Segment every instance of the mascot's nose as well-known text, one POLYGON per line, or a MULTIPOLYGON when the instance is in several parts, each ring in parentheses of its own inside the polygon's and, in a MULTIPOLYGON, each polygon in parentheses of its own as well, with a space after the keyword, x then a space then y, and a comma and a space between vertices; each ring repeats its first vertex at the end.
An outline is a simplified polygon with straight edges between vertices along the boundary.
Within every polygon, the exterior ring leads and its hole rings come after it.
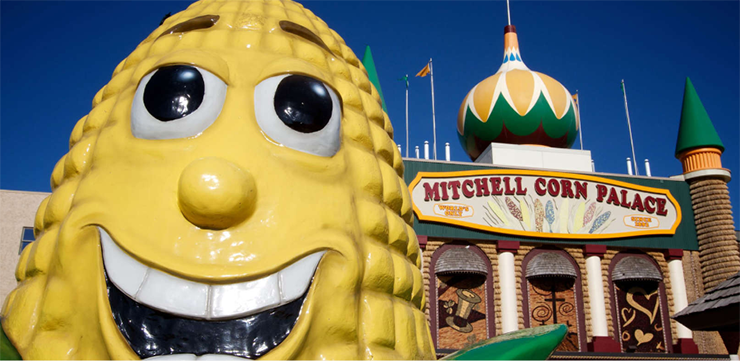
POLYGON ((252 211, 256 196, 256 186, 252 175, 235 164, 223 159, 210 157, 199 159, 189 164, 183 171, 180 177, 178 187, 178 201, 181 212, 191 223, 201 228, 218 230, 233 226, 245 220, 252 211))

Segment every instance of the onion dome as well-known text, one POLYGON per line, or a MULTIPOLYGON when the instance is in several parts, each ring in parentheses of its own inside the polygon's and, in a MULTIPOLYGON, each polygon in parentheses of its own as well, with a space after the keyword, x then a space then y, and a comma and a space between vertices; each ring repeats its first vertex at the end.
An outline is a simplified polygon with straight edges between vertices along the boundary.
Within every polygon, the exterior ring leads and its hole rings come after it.
POLYGON ((505 49, 503 62, 498 72, 479 83, 469 92, 462 104, 458 116, 458 133, 461 143, 471 159, 475 160, 488 146, 491 142, 534 145, 569 148, 575 140, 579 127, 576 105, 570 92, 556 80, 542 73, 532 71, 522 62, 515 26, 509 25, 504 28, 504 43, 505 49))

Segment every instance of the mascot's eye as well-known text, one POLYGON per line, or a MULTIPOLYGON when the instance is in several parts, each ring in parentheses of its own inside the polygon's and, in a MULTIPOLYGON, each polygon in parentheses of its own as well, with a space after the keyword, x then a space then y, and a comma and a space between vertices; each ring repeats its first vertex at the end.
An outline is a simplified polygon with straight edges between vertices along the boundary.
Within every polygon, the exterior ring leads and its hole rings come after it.
POLYGON ((156 71, 149 80, 145 87, 143 101, 148 112, 160 121, 169 121, 182 118, 195 111, 201 104, 204 96, 205 86, 203 78, 196 68, 191 66, 177 65, 162 68, 156 71))
POLYGON ((298 75, 292 75, 282 79, 277 87, 274 98, 274 106, 276 113, 285 125, 299 132, 306 133, 311 133, 322 130, 329 122, 332 112, 332 100, 327 89, 322 82, 309 77, 298 75))
POLYGON ((220 113, 225 99, 226 91, 226 84, 208 71, 190 65, 170 65, 158 69, 144 77, 138 87, 135 95, 131 113, 131 125, 134 136, 145 139, 171 139, 195 136, 201 133, 213 123, 220 113))
POLYGON ((340 145, 340 132, 341 104, 335 92, 321 81, 308 76, 287 74, 269 78, 261 82, 255 89, 255 114, 258 123, 267 136, 284 146, 310 154, 328 157, 336 153, 340 145))

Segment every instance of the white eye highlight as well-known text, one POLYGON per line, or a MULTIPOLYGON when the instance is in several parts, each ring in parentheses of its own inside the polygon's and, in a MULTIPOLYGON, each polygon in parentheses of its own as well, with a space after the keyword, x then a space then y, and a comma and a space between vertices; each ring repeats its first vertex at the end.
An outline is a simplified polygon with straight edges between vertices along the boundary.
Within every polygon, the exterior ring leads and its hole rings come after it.
POLYGON ((134 97, 131 112, 131 130, 135 137, 145 139, 173 139, 197 136, 210 126, 219 115, 223 107, 227 89, 226 84, 220 79, 206 70, 191 65, 170 65, 159 68, 142 78, 134 97))
POLYGON ((292 149, 318 156, 329 157, 334 155, 340 147, 340 136, 341 104, 338 97, 332 89, 321 81, 305 75, 289 74, 284 74, 266 79, 256 86, 254 98, 255 104, 255 114, 257 122, 266 135, 276 142, 292 149))

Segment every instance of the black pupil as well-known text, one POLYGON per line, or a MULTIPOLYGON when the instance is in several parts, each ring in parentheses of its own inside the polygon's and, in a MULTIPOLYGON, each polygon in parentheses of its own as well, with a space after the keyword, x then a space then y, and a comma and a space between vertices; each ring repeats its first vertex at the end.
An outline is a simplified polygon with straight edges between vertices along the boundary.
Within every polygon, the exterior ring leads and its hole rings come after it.
POLYGON ((328 123, 332 114, 332 100, 328 91, 322 82, 307 76, 297 75, 290 75, 282 80, 277 87, 274 99, 274 105, 277 116, 289 127, 303 133, 311 133, 323 129, 328 123))
POLYGON ((146 85, 143 100, 147 111, 158 120, 165 122, 179 119, 195 111, 203 101, 205 88, 204 81, 199 71, 192 66, 180 65, 162 67, 157 70, 146 85))

